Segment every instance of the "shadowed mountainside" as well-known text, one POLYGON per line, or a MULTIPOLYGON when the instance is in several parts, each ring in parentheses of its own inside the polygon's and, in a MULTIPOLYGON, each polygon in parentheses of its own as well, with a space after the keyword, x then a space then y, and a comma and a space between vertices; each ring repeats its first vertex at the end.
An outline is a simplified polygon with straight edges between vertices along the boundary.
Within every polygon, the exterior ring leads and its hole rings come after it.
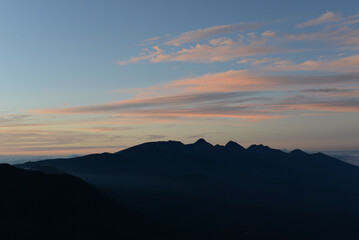
POLYGON ((35 171, 24 170, 16 168, 7 164, 0 164, 0 187, 1 191, 0 206, 0 239, 117 239, 121 238, 130 239, 141 239, 156 236, 151 234, 150 225, 134 212, 121 208, 114 202, 99 192, 93 187, 81 180, 68 174, 60 174, 50 175, 35 171))
POLYGON ((195 239, 203 238, 211 239, 358 239, 359 235, 357 228, 359 213, 359 168, 323 154, 322 153, 310 154, 297 150, 287 153, 261 145, 253 145, 246 149, 231 140, 224 146, 210 144, 201 138, 196 143, 186 145, 176 141, 144 143, 113 154, 108 153, 96 154, 68 159, 60 159, 26 163, 18 166, 24 168, 30 168, 42 166, 50 166, 79 177, 95 186, 120 203, 138 210, 154 218, 159 224, 166 223, 177 229, 180 238, 195 239))

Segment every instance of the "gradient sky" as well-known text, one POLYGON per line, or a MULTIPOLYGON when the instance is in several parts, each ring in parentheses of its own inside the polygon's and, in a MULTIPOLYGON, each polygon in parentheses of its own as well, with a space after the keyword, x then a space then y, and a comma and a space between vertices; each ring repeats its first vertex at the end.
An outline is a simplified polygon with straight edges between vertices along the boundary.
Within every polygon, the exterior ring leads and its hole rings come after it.
POLYGON ((253 0, 249 1, 159 1, 105 1, 85 0, 53 1, 1 0, 0 8, 0 155, 28 155, 81 154, 106 151, 113 152, 145 141, 178 140, 189 143, 202 136, 214 144, 224 144, 229 140, 234 140, 245 146, 255 143, 262 143, 277 148, 300 148, 311 151, 340 150, 359 150, 359 2, 354 0, 330 1, 326 0, 296 1, 253 0))

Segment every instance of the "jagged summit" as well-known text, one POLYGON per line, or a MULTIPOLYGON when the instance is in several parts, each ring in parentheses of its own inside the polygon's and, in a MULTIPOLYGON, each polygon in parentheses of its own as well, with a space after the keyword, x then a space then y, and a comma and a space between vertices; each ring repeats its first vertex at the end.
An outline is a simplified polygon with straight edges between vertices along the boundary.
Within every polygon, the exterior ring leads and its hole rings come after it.
POLYGON ((264 144, 260 144, 258 145, 254 144, 249 147, 248 148, 249 151, 261 151, 266 150, 270 150, 272 149, 268 146, 262 145, 264 144))

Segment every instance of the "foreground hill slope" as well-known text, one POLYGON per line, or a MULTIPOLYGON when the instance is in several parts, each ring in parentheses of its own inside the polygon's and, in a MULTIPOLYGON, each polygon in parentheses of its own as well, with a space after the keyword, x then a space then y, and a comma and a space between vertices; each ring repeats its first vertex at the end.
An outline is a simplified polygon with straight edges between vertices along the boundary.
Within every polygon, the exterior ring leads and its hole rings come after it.
POLYGON ((200 138, 196 143, 186 145, 176 141, 144 143, 113 154, 107 153, 91 155, 69 159, 60 159, 26 163, 18 166, 24 168, 30 168, 42 166, 50 166, 77 176, 99 188, 109 196, 121 203, 143 212, 156 219, 159 224, 166 223, 176 228, 182 237, 194 239, 202 238, 211 239, 267 239, 358 239, 359 233, 356 227, 359 217, 359 168, 320 153, 310 154, 297 150, 287 153, 261 145, 253 145, 246 149, 232 141, 223 146, 218 145, 214 146, 200 138))
POLYGON ((0 206, 0 239, 117 239, 121 237, 128 239, 142 239, 143 236, 147 236, 146 225, 140 220, 136 221, 136 216, 121 208, 99 192, 93 187, 81 180, 68 174, 60 174, 50 175, 36 171, 22 170, 6 164, 0 164, 0 187, 1 191, 0 206), (138 231, 134 234, 135 229, 138 231))

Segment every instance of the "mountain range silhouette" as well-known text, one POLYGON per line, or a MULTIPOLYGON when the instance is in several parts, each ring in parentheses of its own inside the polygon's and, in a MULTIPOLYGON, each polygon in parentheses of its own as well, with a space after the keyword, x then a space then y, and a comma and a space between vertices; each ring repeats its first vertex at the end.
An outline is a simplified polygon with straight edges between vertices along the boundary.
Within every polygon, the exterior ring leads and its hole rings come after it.
POLYGON ((86 156, 64 159, 45 160, 16 165, 21 168, 38 170, 51 168, 52 173, 54 169, 73 175, 94 186, 119 205, 139 212, 164 232, 168 233, 167 239, 323 239, 359 239, 359 231, 357 227, 359 214, 359 168, 321 153, 309 154, 297 149, 288 153, 262 145, 252 145, 246 149, 237 143, 230 140, 225 146, 217 145, 213 146, 202 138, 194 143, 186 144, 176 141, 151 142, 142 144, 114 153, 91 154, 86 156))

